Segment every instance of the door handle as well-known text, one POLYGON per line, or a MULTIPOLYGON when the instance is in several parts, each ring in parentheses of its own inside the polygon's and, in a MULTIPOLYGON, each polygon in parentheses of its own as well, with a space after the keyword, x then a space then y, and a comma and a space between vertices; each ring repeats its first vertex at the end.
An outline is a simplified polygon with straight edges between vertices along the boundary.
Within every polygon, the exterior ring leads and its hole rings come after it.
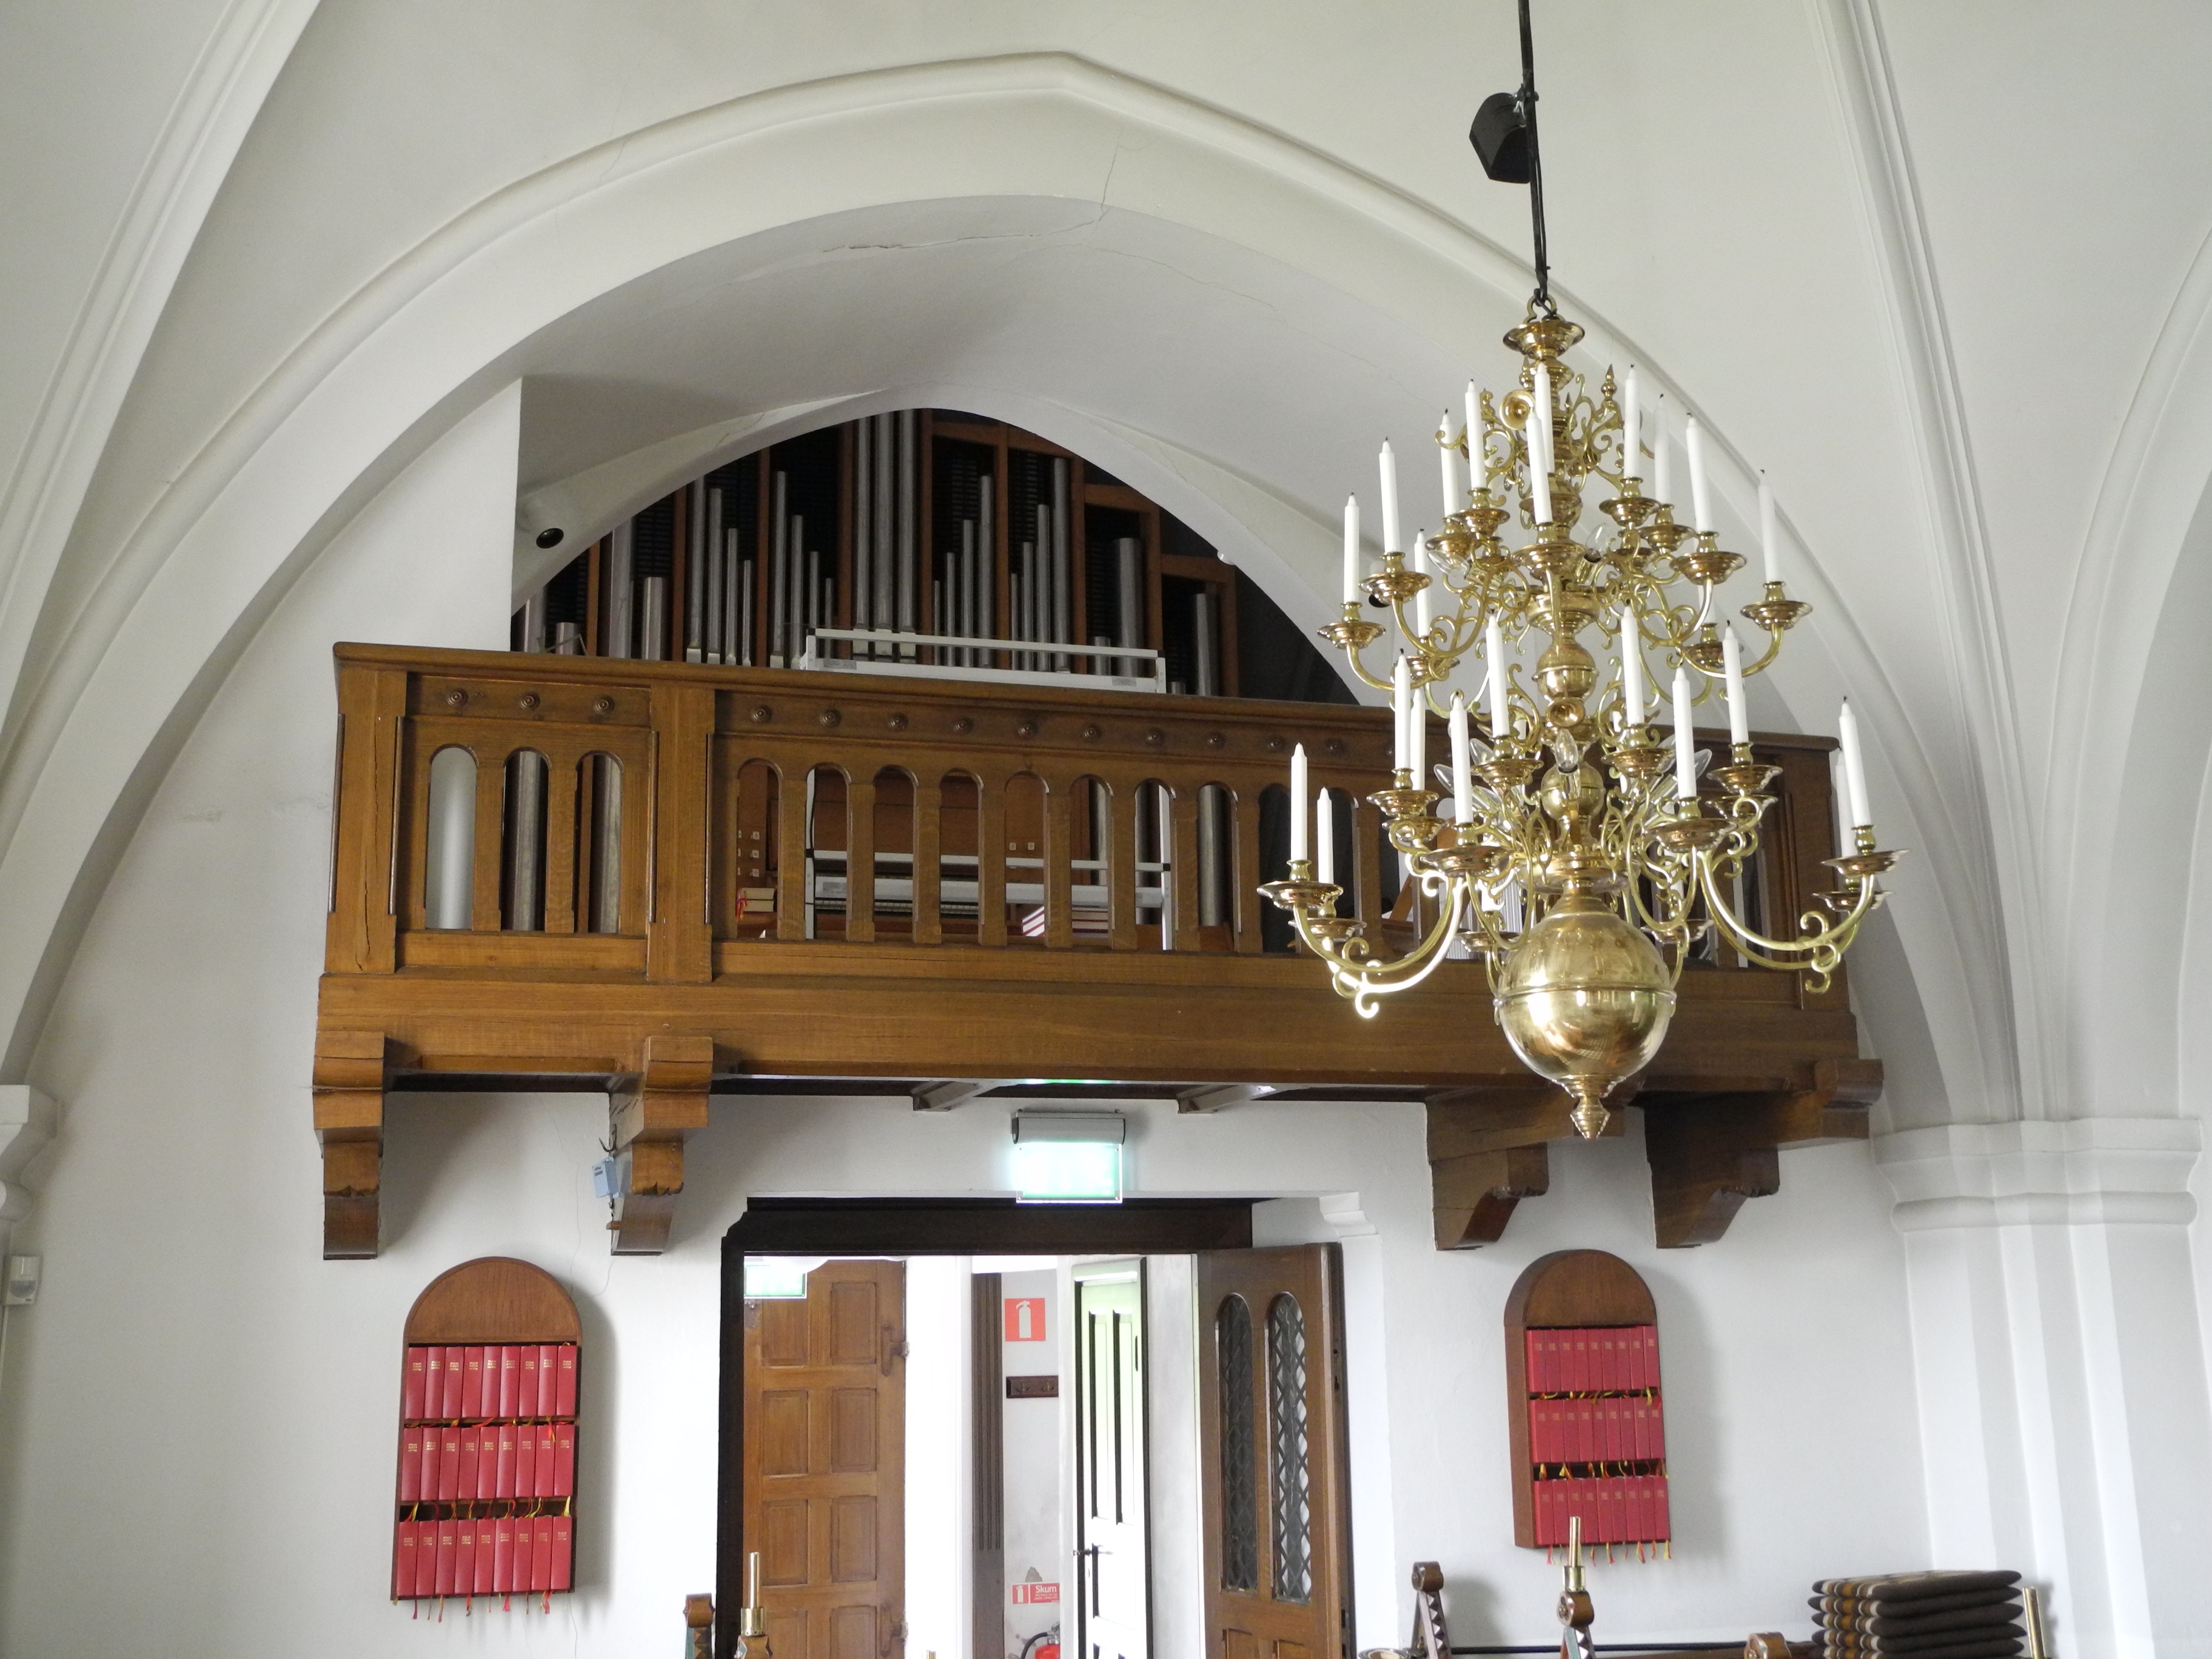
POLYGON ((887 1378, 891 1376, 895 1364, 907 1358, 909 1354, 909 1346, 900 1334, 897 1327, 887 1322, 881 1327, 882 1342, 881 1374, 887 1378))

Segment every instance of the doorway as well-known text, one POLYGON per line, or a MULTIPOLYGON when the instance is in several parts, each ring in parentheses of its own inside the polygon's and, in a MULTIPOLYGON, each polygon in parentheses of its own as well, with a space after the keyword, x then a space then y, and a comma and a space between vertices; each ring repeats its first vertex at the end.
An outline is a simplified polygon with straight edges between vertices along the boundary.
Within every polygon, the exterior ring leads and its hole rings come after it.
POLYGON ((1074 1268, 1076 1540, 1075 1548, 1078 1651, 1091 1659, 1147 1659, 1151 1650, 1148 1455, 1149 1451, 1144 1259, 1132 1261, 1084 1264, 1074 1268))
POLYGON ((1349 1652, 1349 1534, 1343 1501, 1340 1320, 1331 1302, 1334 1246, 1252 1252, 1249 1201, 1036 1206, 989 1200, 848 1206, 833 1200, 757 1201, 726 1240, 721 1510, 716 1653, 732 1650, 747 1554, 761 1551, 771 1641, 784 1659, 1146 1659, 1202 1652, 1211 1659, 1316 1659, 1349 1652), (1305 1577, 1225 1600, 1222 1578, 1223 1468, 1282 1462, 1279 1429, 1291 1399, 1304 1403, 1304 1480, 1255 1480, 1251 1532, 1269 1571, 1284 1547, 1304 1551, 1305 1577), (1260 1337, 1241 1359, 1220 1346, 1211 1297, 1258 1297, 1260 1337), (1303 1371, 1284 1369, 1296 1345, 1257 1280, 1293 1270, 1306 1263, 1297 1287, 1303 1371), (787 1279, 781 1310, 744 1293, 748 1255, 787 1279), (1246 1382, 1255 1411, 1224 1416, 1224 1369, 1231 1393, 1246 1382))

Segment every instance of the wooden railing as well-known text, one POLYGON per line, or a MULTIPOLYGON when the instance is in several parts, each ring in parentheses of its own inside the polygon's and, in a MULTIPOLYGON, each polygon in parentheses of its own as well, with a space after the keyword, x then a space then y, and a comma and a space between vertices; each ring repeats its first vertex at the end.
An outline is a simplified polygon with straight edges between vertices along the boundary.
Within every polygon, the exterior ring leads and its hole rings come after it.
MULTIPOLYGON (((1224 1082, 1514 1093, 1516 1146, 1540 1146, 1561 1124, 1490 1022, 1479 963, 1455 961, 1371 1022, 1340 1004, 1255 890, 1279 873, 1288 837, 1281 796, 1291 744, 1306 744, 1315 781, 1352 802, 1337 853, 1346 912, 1392 933, 1396 865, 1365 797, 1387 781, 1390 723, 1384 709, 550 656, 339 647, 340 753, 318 1092, 328 1167, 341 1254, 372 1250, 381 1091, 410 1079, 550 1075, 606 1080, 629 1103, 625 1143, 664 1147, 665 1194, 630 1187, 624 1243, 649 1249, 648 1212, 680 1186, 680 1145, 715 1079, 808 1076, 930 1083, 1071 1077, 1186 1091, 1224 1082)), ((1856 1054, 1844 988, 1811 995, 1792 976, 1721 967, 1686 975, 1682 1009, 1644 1095, 1812 1091, 1816 1064, 1856 1054)), ((1759 748, 1784 773, 1753 886, 1760 914, 1794 917, 1825 881, 1832 841, 1824 742, 1774 738, 1759 748)))

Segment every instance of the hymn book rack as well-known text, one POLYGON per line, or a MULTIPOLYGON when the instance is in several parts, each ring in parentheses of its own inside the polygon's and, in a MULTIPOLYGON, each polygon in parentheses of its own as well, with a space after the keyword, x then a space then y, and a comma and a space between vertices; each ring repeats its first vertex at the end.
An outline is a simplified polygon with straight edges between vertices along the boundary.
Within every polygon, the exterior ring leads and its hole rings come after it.
POLYGON ((1649 1289, 1630 1265, 1607 1252, 1585 1249, 1551 1253, 1532 1262, 1516 1282, 1504 1311, 1516 1542, 1522 1547, 1550 1548, 1566 1542, 1571 1517, 1580 1516, 1582 1540, 1595 1544, 1663 1545, 1670 1538, 1655 1304, 1649 1289))
POLYGON ((419 1294, 405 1320, 392 1584, 394 1601, 471 1602, 475 1597, 544 1597, 573 1589, 574 1432, 581 1329, 574 1301, 550 1274, 532 1264, 509 1257, 483 1257, 448 1268, 419 1294), (432 1451, 441 1436, 458 1433, 520 1441, 525 1430, 561 1449, 551 1474, 535 1476, 535 1457, 502 1459, 487 1447, 481 1465, 447 1447, 442 1467, 432 1451), (489 1365, 491 1378, 447 1391, 417 1369, 423 1364, 442 1365, 447 1354, 489 1365), (512 1364, 503 1395, 496 1369, 502 1355, 512 1364), (538 1389, 534 1378, 541 1363, 559 1367, 538 1389), (528 1492, 514 1481, 517 1470, 531 1472, 528 1492), (526 1358, 532 1382, 521 1382, 526 1358), (479 1558, 476 1534, 486 1545, 479 1558))

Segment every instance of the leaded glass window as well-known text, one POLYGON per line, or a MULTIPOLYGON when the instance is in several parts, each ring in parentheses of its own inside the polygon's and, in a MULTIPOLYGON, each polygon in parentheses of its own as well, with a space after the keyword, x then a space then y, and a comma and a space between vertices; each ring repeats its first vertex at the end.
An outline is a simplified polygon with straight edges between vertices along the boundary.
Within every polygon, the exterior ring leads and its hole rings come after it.
POLYGON ((1302 1311, 1295 1297, 1281 1293, 1272 1301, 1267 1316, 1268 1361, 1271 1500, 1273 1550, 1273 1594, 1276 1601, 1304 1603, 1311 1595, 1310 1510, 1306 1372, 1306 1342, 1302 1311))
POLYGON ((1223 1300, 1217 1312, 1215 1331, 1220 1394, 1221 1575, 1224 1589, 1252 1593, 1258 1589, 1258 1533, 1252 1315, 1243 1297, 1232 1294, 1223 1300))

